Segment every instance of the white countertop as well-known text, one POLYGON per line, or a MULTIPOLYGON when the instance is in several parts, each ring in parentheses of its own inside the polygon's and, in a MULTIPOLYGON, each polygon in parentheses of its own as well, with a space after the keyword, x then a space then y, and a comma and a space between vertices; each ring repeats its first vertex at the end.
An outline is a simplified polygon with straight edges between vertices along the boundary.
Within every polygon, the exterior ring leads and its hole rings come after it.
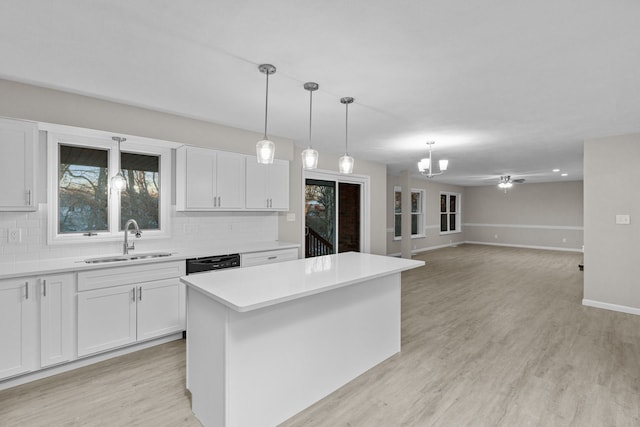
POLYGON ((226 306, 240 312, 250 311, 372 279, 423 266, 425 262, 392 257, 352 252, 344 253, 257 266, 247 268, 222 270, 185 276, 181 278, 184 283, 226 306))
POLYGON ((214 244, 206 247, 190 248, 163 248, 146 251, 131 251, 130 255, 138 255, 148 252, 169 252, 173 255, 167 257, 153 258, 128 261, 113 262, 89 264, 84 262, 85 259, 107 256, 118 256, 122 253, 108 253, 96 255, 90 255, 79 257, 48 259, 41 260, 37 259, 27 261, 7 263, 0 263, 0 279, 79 271, 97 269, 121 267, 134 264, 143 264, 184 260, 190 258, 238 253, 244 254, 272 250, 298 248, 299 244, 275 241, 270 242, 260 242, 218 245, 214 244))

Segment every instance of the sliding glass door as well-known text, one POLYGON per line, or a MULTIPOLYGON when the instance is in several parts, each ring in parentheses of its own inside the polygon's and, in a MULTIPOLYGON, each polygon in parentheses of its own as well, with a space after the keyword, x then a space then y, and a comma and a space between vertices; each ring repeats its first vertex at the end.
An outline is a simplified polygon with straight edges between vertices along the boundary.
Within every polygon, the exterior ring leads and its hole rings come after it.
POLYGON ((335 179, 329 176, 328 179, 305 178, 305 226, 304 231, 305 257, 312 257, 348 251, 363 251, 363 238, 362 234, 363 226, 363 182, 342 182, 339 178, 335 179))

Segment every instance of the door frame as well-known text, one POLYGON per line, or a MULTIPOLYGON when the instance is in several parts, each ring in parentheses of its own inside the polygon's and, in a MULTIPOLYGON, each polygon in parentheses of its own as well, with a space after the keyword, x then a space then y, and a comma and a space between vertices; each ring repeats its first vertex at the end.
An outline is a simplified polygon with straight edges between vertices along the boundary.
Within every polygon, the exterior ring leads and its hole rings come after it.
MULTIPOLYGON (((302 245, 302 254, 304 254, 306 249, 305 244, 305 227, 306 223, 305 208, 305 197, 306 179, 312 179, 334 181, 336 184, 336 199, 338 199, 339 191, 337 183, 361 184, 360 201, 361 206, 360 213, 360 250, 364 253, 370 253, 370 177, 366 175, 357 175, 351 174, 347 175, 332 171, 324 170, 303 170, 301 190, 301 209, 303 220, 301 222, 300 233, 302 245)), ((339 237, 339 230, 336 226, 336 247, 339 237)), ((336 200, 336 214, 337 216, 340 201, 336 200)))

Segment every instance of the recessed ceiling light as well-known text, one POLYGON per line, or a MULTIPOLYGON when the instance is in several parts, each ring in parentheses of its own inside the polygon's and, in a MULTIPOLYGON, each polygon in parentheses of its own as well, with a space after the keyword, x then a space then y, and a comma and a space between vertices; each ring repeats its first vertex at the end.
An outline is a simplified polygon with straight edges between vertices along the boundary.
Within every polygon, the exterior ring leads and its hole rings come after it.
POLYGON ((551 171, 555 172, 559 172, 561 170, 559 169, 554 169, 551 171))
POLYGON ((561 176, 564 177, 568 176, 568 173, 562 173, 561 176))

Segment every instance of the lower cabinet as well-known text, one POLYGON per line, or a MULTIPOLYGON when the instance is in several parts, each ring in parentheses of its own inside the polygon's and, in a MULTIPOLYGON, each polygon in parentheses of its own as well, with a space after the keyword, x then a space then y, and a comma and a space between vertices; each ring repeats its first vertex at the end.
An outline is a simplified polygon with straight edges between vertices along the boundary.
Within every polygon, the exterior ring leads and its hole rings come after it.
POLYGON ((73 356, 72 336, 73 332, 73 311, 74 277, 72 273, 37 277, 0 280, 0 343, 0 380, 71 360, 73 356))
POLYGON ((92 272, 90 277, 79 276, 78 309, 78 356, 80 357, 112 349, 134 343, 185 330, 186 305, 184 284, 179 281, 179 276, 184 274, 183 267, 176 266, 179 275, 173 277, 145 282, 139 280, 150 274, 157 274, 159 267, 151 265, 109 269, 102 274, 98 272, 92 272), (105 277, 111 278, 114 286, 108 286, 105 277), (81 290, 99 285, 99 289, 81 290))
POLYGON ((2 345, 0 349, 0 378, 5 378, 31 371, 38 368, 37 351, 38 326, 37 319, 37 303, 33 278, 19 279, 9 279, 0 281, 0 341, 2 345))
POLYGON ((74 329, 74 302, 75 280, 74 273, 45 276, 38 278, 38 296, 40 300, 40 367, 46 367, 72 360, 74 356, 72 336, 74 329))

